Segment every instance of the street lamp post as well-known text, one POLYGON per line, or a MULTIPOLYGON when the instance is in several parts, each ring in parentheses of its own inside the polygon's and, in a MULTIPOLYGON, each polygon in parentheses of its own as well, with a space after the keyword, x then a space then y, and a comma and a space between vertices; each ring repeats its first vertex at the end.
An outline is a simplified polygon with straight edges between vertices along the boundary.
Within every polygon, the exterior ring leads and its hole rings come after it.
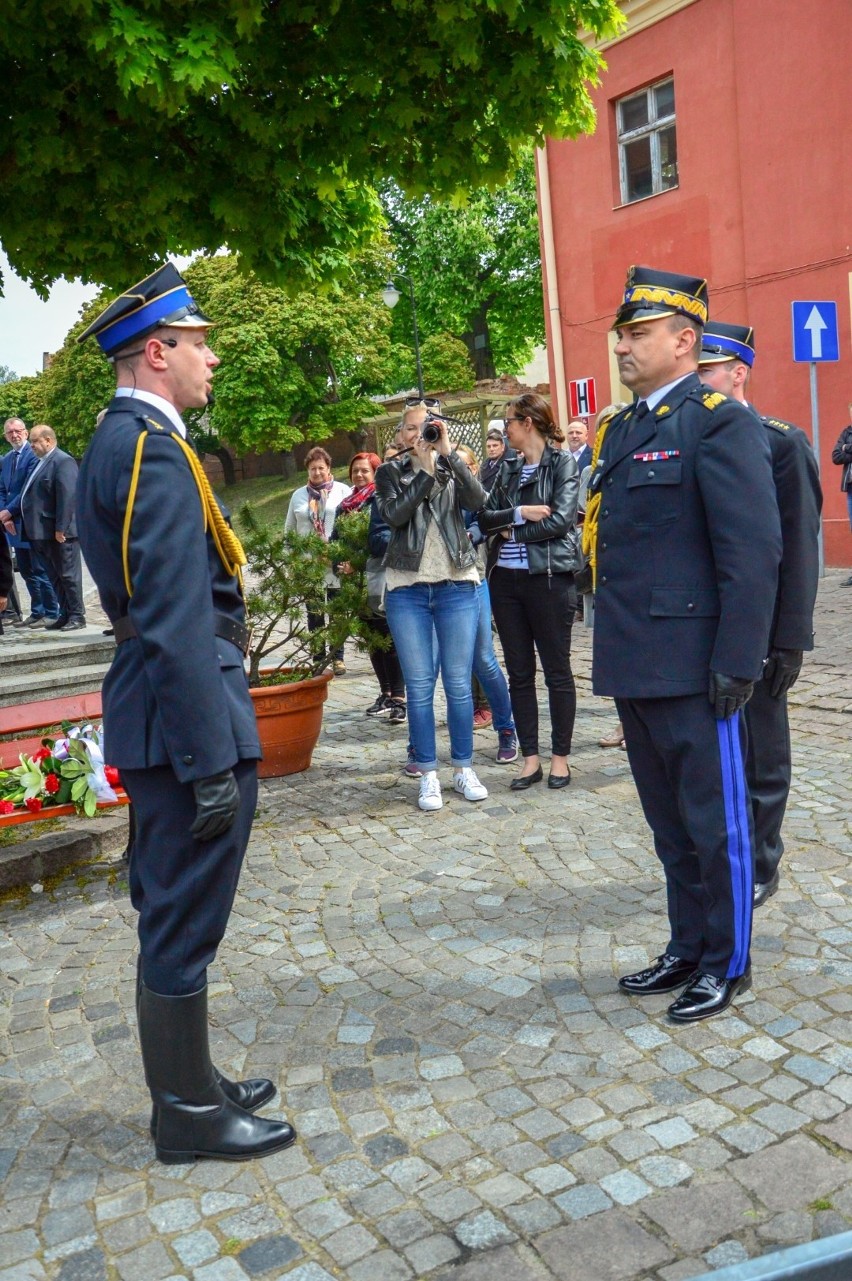
MULTIPOLYGON (((414 347, 416 362, 418 391, 422 399, 424 394, 423 378, 419 342, 413 282, 410 277, 401 273, 397 273, 398 277, 408 282, 409 287, 413 324, 414 347)), ((392 279, 387 282, 382 294, 382 298, 385 305, 391 309, 395 307, 400 298, 400 294, 392 279)))

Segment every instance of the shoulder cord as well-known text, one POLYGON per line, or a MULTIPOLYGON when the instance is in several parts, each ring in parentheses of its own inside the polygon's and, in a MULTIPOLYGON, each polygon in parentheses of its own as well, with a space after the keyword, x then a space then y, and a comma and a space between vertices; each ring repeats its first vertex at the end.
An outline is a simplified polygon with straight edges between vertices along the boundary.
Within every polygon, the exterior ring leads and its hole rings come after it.
MULTIPOLYGON (((593 592, 596 587, 597 559, 596 557, 599 511, 602 500, 602 493, 598 492, 588 497, 582 532, 582 550, 591 569, 593 592)), ((593 472, 597 464, 605 434, 615 415, 610 415, 599 425, 592 451, 591 467, 593 472)))
MULTIPOLYGON (((200 460, 197 455, 177 432, 171 432, 171 437, 179 446, 187 459, 199 492, 204 520, 205 533, 209 531, 226 572, 237 578, 242 589, 241 567, 248 562, 239 539, 222 514, 200 460)), ((136 448, 122 536, 122 557, 125 586, 129 597, 133 593, 129 561, 129 546, 133 509, 140 475, 144 446, 148 431, 140 433, 136 448)))

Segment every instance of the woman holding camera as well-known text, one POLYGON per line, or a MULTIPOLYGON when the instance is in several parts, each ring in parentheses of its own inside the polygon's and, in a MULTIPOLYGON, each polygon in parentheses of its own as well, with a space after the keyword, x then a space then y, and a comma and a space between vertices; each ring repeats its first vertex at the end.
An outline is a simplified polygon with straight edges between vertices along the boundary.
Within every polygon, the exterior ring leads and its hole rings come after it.
POLYGON ((560 790, 572 781, 568 761, 576 711, 576 691, 570 664, 571 630, 577 602, 573 573, 579 561, 576 525, 579 475, 574 456, 560 448, 563 436, 545 399, 530 392, 509 403, 504 421, 508 442, 518 455, 503 463, 477 522, 484 533, 489 535, 488 578, 493 615, 501 641, 517 734, 524 761, 522 773, 510 783, 513 790, 525 790, 544 779, 539 755, 538 712, 535 685, 537 652, 549 695, 552 747, 548 787, 560 790))
POLYGON ((379 469, 376 476, 377 509, 391 531, 385 562, 387 586, 386 615, 401 664, 407 693, 410 733, 416 765, 422 772, 418 805, 424 812, 439 810, 443 803, 437 769, 434 704, 436 675, 432 636, 437 638, 438 654, 447 704, 454 789, 470 801, 485 800, 488 794, 472 768, 473 736, 473 709, 470 680, 479 613, 477 559, 467 535, 462 508, 476 509, 484 503, 485 491, 450 445, 445 421, 433 415, 423 401, 406 408, 399 436, 405 453, 379 469))

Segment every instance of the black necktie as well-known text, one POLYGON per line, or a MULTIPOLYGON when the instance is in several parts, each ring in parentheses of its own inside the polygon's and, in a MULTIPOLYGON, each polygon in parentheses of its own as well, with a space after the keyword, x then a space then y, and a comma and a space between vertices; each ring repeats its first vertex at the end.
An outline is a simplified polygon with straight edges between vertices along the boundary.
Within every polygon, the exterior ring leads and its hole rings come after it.
POLYGON ((634 425, 640 424, 647 417, 650 412, 647 402, 643 400, 638 403, 634 410, 633 421, 634 425))
POLYGON ((19 459, 19 451, 13 451, 12 468, 12 480, 15 476, 19 459))

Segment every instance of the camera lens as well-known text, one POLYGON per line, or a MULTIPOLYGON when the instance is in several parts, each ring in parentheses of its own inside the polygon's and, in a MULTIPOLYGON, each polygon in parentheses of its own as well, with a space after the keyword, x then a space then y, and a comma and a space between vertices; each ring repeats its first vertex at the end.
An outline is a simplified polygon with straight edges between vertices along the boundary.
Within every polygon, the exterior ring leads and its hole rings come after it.
POLYGON ((424 424, 421 433, 423 440, 430 444, 435 444, 440 440, 441 432, 440 424, 434 418, 428 418, 424 424))

